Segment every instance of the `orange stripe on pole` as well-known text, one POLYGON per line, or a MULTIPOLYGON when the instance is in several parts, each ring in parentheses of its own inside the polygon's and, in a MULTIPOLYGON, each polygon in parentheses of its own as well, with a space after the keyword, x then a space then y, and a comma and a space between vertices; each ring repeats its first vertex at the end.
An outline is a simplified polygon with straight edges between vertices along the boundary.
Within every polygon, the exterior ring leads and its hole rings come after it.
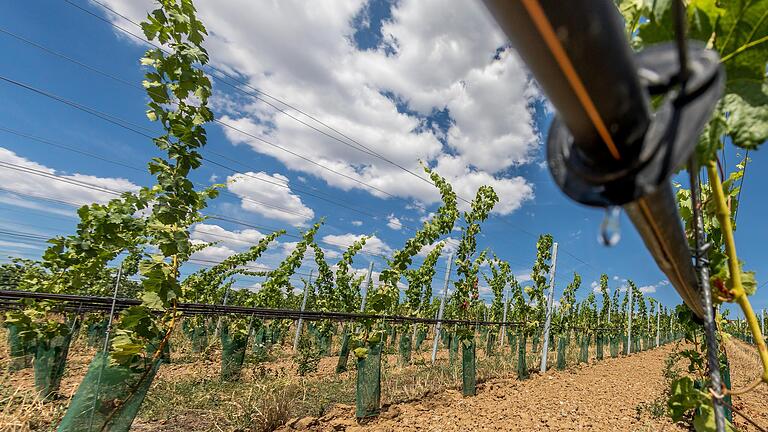
POLYGON ((556 35, 554 30, 540 5, 537 0, 520 0, 530 16, 534 24, 544 40, 580 102, 597 131, 605 143, 612 156, 618 160, 622 158, 603 121, 576 71, 556 35))

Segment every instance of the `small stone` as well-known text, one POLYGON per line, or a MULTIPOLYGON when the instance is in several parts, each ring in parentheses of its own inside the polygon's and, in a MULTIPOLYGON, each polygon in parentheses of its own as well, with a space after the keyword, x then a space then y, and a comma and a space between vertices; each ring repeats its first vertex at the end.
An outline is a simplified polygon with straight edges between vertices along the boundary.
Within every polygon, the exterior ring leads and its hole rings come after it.
POLYGON ((399 416, 401 412, 400 408, 399 408, 395 406, 390 406, 388 410, 380 414, 380 417, 386 419, 393 419, 398 416, 399 416))
POLYGON ((300 419, 293 424, 293 428, 298 430, 302 430, 307 429, 317 424, 317 418, 308 416, 300 419))
POLYGON ((349 419, 336 418, 332 420, 329 424, 334 430, 339 431, 344 431, 355 424, 353 420, 349 419))

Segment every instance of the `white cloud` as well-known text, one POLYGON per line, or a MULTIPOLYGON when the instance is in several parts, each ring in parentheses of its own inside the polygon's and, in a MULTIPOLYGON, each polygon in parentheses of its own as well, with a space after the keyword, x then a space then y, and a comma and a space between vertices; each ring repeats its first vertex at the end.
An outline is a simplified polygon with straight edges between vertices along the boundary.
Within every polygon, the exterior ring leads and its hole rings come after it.
POLYGON ((392 214, 390 214, 387 218, 387 225, 390 229, 395 230, 399 230, 403 227, 399 219, 397 218, 392 214))
POLYGON ((516 273, 515 276, 516 281, 521 284, 527 282, 532 281, 532 279, 530 273, 516 273))
POLYGON ((432 244, 423 246, 417 255, 422 257, 426 257, 437 245, 441 243, 444 245, 440 254, 445 255, 449 253, 455 253, 457 249, 459 240, 451 237, 447 237, 432 244))
MULTIPOLYGON (((537 94, 520 59, 510 50, 496 51, 507 44, 506 39, 480 3, 475 1, 457 2, 448 7, 440 0, 403 0, 393 4, 392 18, 383 24, 382 33, 387 49, 358 50, 353 43, 353 18, 360 13, 364 3, 358 0, 336 0, 261 2, 256 9, 248 0, 231 0, 227 2, 198 2, 199 15, 211 33, 205 43, 214 65, 243 77, 252 86, 290 102, 392 161, 414 172, 422 172, 416 161, 423 160, 447 178, 462 197, 471 198, 481 184, 492 184, 501 198, 495 212, 508 215, 534 196, 532 185, 523 178, 508 174, 511 169, 530 162, 538 144, 533 117, 527 105, 537 94), (425 117, 444 109, 451 115, 447 132, 425 122, 425 117)), ((247 145, 256 152, 276 158, 288 168, 320 179, 341 190, 361 189, 380 197, 387 197, 380 190, 431 205, 440 198, 435 188, 398 168, 318 133, 256 101, 240 98, 233 104, 221 104, 220 120, 304 156, 300 158, 229 128, 222 129, 231 143, 247 145), (355 181, 366 182, 380 191, 368 188, 355 181), (344 173, 344 178, 329 170, 344 173)), ((152 6, 150 1, 105 0, 110 6, 134 19, 142 19, 152 6)), ((122 19, 109 17, 125 26, 122 19)), ((304 223, 299 217, 290 223, 304 223)), ((311 119, 301 118, 322 128, 311 119)))
MULTIPOLYGON (((219 262, 238 252, 227 246, 221 245, 211 245, 203 249, 192 254, 191 260, 198 260, 219 262)), ((192 239, 191 242, 196 245, 207 243, 207 241, 196 239, 192 239)), ((209 265, 213 263, 205 263, 209 265)))
POLYGON ((432 219, 435 215, 435 213, 433 212, 429 212, 429 213, 424 215, 419 218, 419 221, 422 223, 426 222, 432 219))
POLYGON ((191 237, 193 239, 209 243, 216 242, 220 245, 229 247, 233 249, 246 249, 258 243, 265 235, 254 229, 237 230, 231 231, 225 229, 218 225, 203 223, 198 223, 192 228, 191 237))
POLYGON ((74 218, 78 216, 72 207, 66 209, 44 205, 31 199, 10 193, 0 193, 0 203, 2 203, 18 207, 50 213, 74 218))
MULTIPOLYGON (((392 248, 375 235, 369 236, 366 235, 367 239, 362 251, 373 254, 382 255, 388 255, 392 253, 392 248)), ((341 249, 347 249, 351 244, 360 239, 364 235, 349 234, 335 235, 327 235, 322 237, 322 241, 341 249)))
POLYGON ((18 155, 9 149, 0 147, 0 162, 10 164, 14 167, 0 166, 0 186, 11 193, 2 193, 0 200, 8 204, 57 213, 63 213, 62 209, 56 209, 36 203, 12 193, 24 194, 67 201, 79 206, 96 202, 104 203, 117 197, 108 191, 122 192, 139 190, 138 186, 126 179, 121 178, 101 177, 78 173, 66 174, 18 155), (83 183, 92 187, 86 187, 78 185, 83 183), (28 172, 23 172, 24 168, 34 171, 28 172), (23 167, 20 171, 17 167, 23 167), (63 180, 51 176, 57 176, 63 180))
POLYGON ((669 281, 665 279, 665 280, 660 281, 655 284, 651 284, 639 287, 638 290, 644 294, 655 293, 659 288, 664 287, 670 285, 669 281))
POLYGON ((314 218, 314 211, 303 204, 300 197, 292 193, 289 186, 289 178, 277 173, 271 175, 261 172, 255 173, 250 172, 243 174, 235 174, 227 178, 227 188, 241 198, 241 206, 244 210, 256 213, 269 218, 286 222, 296 226, 305 226, 306 222, 314 218))
POLYGON ((359 220, 354 220, 350 223, 354 226, 362 226, 363 222, 359 220))

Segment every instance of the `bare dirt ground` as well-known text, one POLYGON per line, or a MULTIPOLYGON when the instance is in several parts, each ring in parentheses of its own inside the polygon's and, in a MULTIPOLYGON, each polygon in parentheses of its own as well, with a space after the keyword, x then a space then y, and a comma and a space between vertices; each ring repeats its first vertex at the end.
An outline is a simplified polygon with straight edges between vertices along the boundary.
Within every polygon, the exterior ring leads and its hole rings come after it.
MULTIPOLYGON (((746 387, 759 377, 761 369, 759 358, 755 348, 735 339, 730 339, 725 345, 731 366, 732 388, 736 391, 746 387)), ((768 401, 768 386, 761 385, 751 392, 733 397, 733 406, 737 411, 741 412, 763 428, 768 428, 768 409, 766 405, 768 401)), ((733 413, 734 425, 741 431, 759 431, 759 429, 753 426, 737 413, 733 413)))
MULTIPOLYGON (((662 374, 665 360, 675 346, 671 344, 662 348, 575 368, 562 372, 550 372, 522 382, 515 379, 494 379, 479 385, 477 397, 464 398, 458 389, 443 391, 413 402, 385 406, 380 417, 359 425, 354 419, 354 406, 338 405, 321 418, 292 419, 282 430, 301 429, 320 431, 461 431, 669 431, 688 430, 681 424, 673 424, 668 418, 655 416, 646 408, 658 402, 666 387, 662 374)), ((743 388, 760 376, 760 363, 754 348, 732 338, 726 344, 732 368, 732 384, 735 389, 743 388)), ((768 426, 768 411, 764 408, 768 397, 768 386, 761 386, 752 392, 734 397, 734 407, 762 427, 768 426)), ((756 431, 760 430, 735 413, 734 424, 741 431, 756 431)))
MULTIPOLYGON (((301 412, 293 405, 303 400, 300 394, 280 396, 279 392, 291 390, 295 385, 277 386, 250 395, 261 401, 271 394, 275 400, 249 406, 244 403, 245 390, 286 379, 292 382, 295 367, 287 355, 279 355, 267 364, 246 367, 241 384, 222 387, 218 382, 219 363, 216 352, 190 362, 172 363, 163 367, 150 396, 170 400, 162 406, 175 405, 178 416, 158 416, 153 412, 144 412, 131 430, 154 431, 213 430, 271 430, 288 420, 279 430, 350 431, 489 431, 493 430, 592 431, 671 431, 686 430, 683 426, 674 424, 648 407, 663 408, 665 361, 675 344, 624 357, 572 367, 563 372, 551 371, 544 375, 535 374, 527 381, 517 381, 511 364, 484 363, 478 370, 478 396, 462 398, 459 386, 460 378, 449 368, 438 378, 430 376, 442 370, 427 367, 428 353, 414 353, 416 365, 399 368, 395 354, 386 356, 382 415, 366 424, 358 424, 354 418, 354 372, 335 375, 336 356, 322 359, 319 369, 303 382, 306 397, 326 396, 329 403, 310 417, 288 419, 287 412, 301 412), (199 408, 188 399, 206 391, 219 402, 209 406, 201 402, 199 408), (274 423, 254 421, 259 416, 274 419, 274 423), (265 415, 264 407, 280 411, 265 415), (205 411, 216 408, 205 422, 205 411), (227 391, 232 393, 232 400, 222 397, 227 391), (185 399, 185 392, 194 393, 185 399), (178 385, 178 391, 168 390, 178 385)), ((12 374, 1 373, 0 389, 5 394, 0 412, 0 430, 53 430, 93 356, 93 350, 80 347, 71 351, 62 385, 61 398, 53 403, 43 403, 27 397, 19 404, 19 392, 32 395, 32 370, 28 369, 12 374)), ((753 348, 732 338, 726 345, 731 362, 733 388, 744 388, 759 375, 759 362, 753 348)), ((768 394, 768 385, 749 393, 734 397, 734 407, 764 427, 768 425, 768 411, 764 407, 768 394)), ((733 420, 740 431, 759 431, 736 414, 733 420)), ((447 352, 441 351, 439 357, 447 357, 447 352)), ((536 363, 533 355, 528 365, 536 363)))
POLYGON ((308 428, 317 431, 345 430, 402 431, 492 431, 502 430, 517 431, 527 430, 578 431, 661 431, 686 430, 663 418, 653 418, 648 411, 636 408, 642 403, 650 404, 663 393, 665 385, 662 375, 665 359, 673 348, 668 346, 622 358, 612 359, 562 372, 549 372, 521 382, 514 379, 491 380, 478 386, 478 396, 463 398, 459 390, 450 390, 438 393, 416 402, 390 405, 384 409, 380 418, 362 426, 353 422, 354 408, 349 406, 337 406, 323 418, 292 420, 286 427, 308 428))

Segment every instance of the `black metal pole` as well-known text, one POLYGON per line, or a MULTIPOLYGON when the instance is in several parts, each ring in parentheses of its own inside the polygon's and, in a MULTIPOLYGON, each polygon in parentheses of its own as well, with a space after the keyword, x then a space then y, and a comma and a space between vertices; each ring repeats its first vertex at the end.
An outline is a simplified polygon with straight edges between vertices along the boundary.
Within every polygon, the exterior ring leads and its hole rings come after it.
MULTIPOLYGON (((699 168, 693 156, 688 164, 688 168, 691 186, 691 194, 693 217, 694 251, 695 265, 699 273, 701 293, 704 309, 704 325, 707 341, 707 360, 712 390, 716 395, 722 392, 722 383, 720 369, 717 336, 717 331, 714 320, 714 314, 709 279, 709 265, 706 255, 709 245, 705 244, 705 236, 701 208, 702 204, 700 197, 699 168)), ((715 412, 716 428, 717 432, 725 432, 725 425, 724 408, 721 399, 713 395, 713 405, 715 412)))
POLYGON ((590 156, 583 159, 591 164, 588 168, 597 177, 620 171, 631 164, 639 154, 644 136, 650 123, 649 97, 638 79, 631 49, 625 37, 623 20, 613 2, 609 0, 570 0, 565 3, 560 0, 485 0, 485 4, 525 61, 557 110, 560 117, 573 136, 575 148, 590 156))

